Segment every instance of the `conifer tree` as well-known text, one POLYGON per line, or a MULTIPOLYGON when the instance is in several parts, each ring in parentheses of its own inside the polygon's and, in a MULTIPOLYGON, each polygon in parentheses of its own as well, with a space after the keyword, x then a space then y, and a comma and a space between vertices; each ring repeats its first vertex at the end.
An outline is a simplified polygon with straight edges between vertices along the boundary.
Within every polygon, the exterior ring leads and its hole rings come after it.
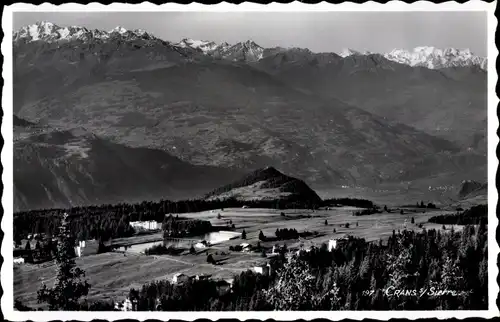
POLYGON ((25 247, 26 255, 26 262, 31 263, 33 262, 33 256, 31 248, 31 244, 29 240, 28 240, 25 247))
POLYGON ((74 259, 74 240, 71 236, 66 212, 63 216, 59 232, 59 241, 57 247, 56 259, 57 267, 57 272, 55 284, 53 288, 48 288, 45 283, 39 290, 37 298, 39 303, 46 302, 49 306, 49 310, 58 310, 71 311, 78 310, 80 298, 86 296, 90 288, 90 284, 84 279, 85 275, 84 271, 76 266, 74 259))

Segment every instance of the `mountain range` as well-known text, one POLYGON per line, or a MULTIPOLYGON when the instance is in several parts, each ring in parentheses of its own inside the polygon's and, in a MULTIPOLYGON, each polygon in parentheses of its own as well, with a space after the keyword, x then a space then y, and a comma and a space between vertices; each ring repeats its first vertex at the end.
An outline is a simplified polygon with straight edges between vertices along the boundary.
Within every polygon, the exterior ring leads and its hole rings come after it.
MULTIPOLYGON (((119 26, 109 31, 99 30, 76 26, 66 27, 61 27, 49 22, 43 21, 32 25, 26 26, 15 32, 13 36, 14 41, 34 42, 39 41, 49 42, 84 41, 98 40, 103 41, 109 40, 119 34, 126 41, 139 39, 160 40, 149 33, 141 29, 129 30, 119 26)), ((434 47, 420 46, 411 50, 395 49, 388 53, 381 53, 386 59, 411 66, 420 66, 434 69, 452 67, 477 66, 486 71, 487 65, 487 59, 473 54, 469 49, 447 48, 443 50, 434 47)), ((238 61, 253 62, 283 51, 295 50, 298 48, 264 48, 250 40, 229 45, 227 42, 219 43, 203 40, 196 40, 189 38, 185 38, 177 43, 172 43, 175 47, 192 49, 216 58, 238 61)), ((336 55, 343 58, 350 56, 370 55, 375 53, 366 51, 362 53, 352 49, 346 48, 336 55)))
POLYGON ((428 180, 434 184, 472 179, 486 181, 486 71, 472 57, 470 65, 455 65, 443 68, 433 61, 432 69, 415 64, 396 62, 380 54, 352 52, 344 57, 335 53, 315 53, 303 48, 262 48, 250 40, 233 45, 185 39, 177 43, 162 40, 143 30, 131 31, 118 27, 108 32, 80 27, 61 27, 45 22, 22 28, 13 35, 14 58, 15 168, 15 208, 21 209, 160 198, 189 198, 231 182, 249 170, 273 166, 288 174, 304 179, 316 189, 346 186, 379 186, 385 183, 404 183, 428 180))

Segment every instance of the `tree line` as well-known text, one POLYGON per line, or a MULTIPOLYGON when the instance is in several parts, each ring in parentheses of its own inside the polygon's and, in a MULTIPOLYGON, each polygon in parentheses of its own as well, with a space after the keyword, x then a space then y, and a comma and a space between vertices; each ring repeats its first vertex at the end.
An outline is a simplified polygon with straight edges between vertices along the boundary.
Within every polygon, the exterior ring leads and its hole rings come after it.
POLYGON ((338 205, 354 207, 363 208, 370 208, 370 209, 375 207, 375 205, 372 201, 364 199, 352 198, 330 198, 332 199, 327 199, 323 200, 323 205, 326 206, 334 206, 338 205))
POLYGON ((47 236, 57 236, 61 216, 68 212, 71 230, 78 238, 87 239, 109 240, 110 238, 127 237, 132 235, 134 231, 128 223, 132 221, 152 221, 163 222, 166 214, 178 214, 228 208, 240 208, 244 206, 251 208, 289 209, 310 209, 317 208, 321 205, 315 201, 292 197, 287 200, 257 200, 243 201, 232 198, 221 200, 203 200, 199 199, 178 201, 161 200, 156 202, 148 201, 132 204, 124 203, 112 205, 77 207, 66 209, 51 209, 33 210, 14 213, 14 237, 17 242, 31 234, 43 234, 47 236))
POLYGON ((299 234, 297 230, 293 228, 292 229, 284 228, 282 229, 276 229, 275 234, 277 239, 279 240, 298 239, 300 235, 299 234))
POLYGON ((296 310, 454 310, 459 309, 478 310, 487 308, 487 249, 486 226, 482 225, 477 228, 467 225, 462 232, 429 230, 417 233, 410 231, 394 232, 386 243, 368 243, 364 239, 351 237, 330 253, 325 244, 308 252, 303 251, 287 259, 284 253, 272 260, 273 273, 268 277, 248 271, 236 276, 232 294, 219 294, 216 281, 192 281, 175 286, 166 281, 148 283, 139 290, 131 290, 129 298, 137 300, 139 310, 296 310), (422 297, 417 296, 426 290, 422 297), (207 290, 199 293, 200 289, 207 290))
POLYGON ((429 222, 434 223, 452 225, 477 225, 483 222, 486 224, 488 219, 488 210, 487 205, 478 205, 470 208, 461 212, 459 210, 454 214, 448 214, 444 215, 434 216, 428 219, 429 222))
MULTIPOLYGON (((330 252, 325 245, 290 256, 284 252, 270 259, 271 275, 265 276, 248 271, 235 276, 232 290, 223 287, 228 283, 214 280, 193 280, 177 285, 165 280, 146 284, 139 289, 130 290, 129 296, 137 305, 138 310, 192 311, 197 310, 434 310, 485 310, 488 305, 488 264, 487 225, 483 222, 478 226, 467 225, 460 233, 451 229, 444 232, 433 230, 394 232, 386 242, 367 242, 363 239, 351 237, 338 244, 337 248, 330 252), (418 296, 423 290, 425 295, 418 296)), ((109 307, 107 302, 87 304, 81 298, 87 294, 90 285, 82 279, 83 272, 77 268, 69 255, 71 243, 67 233, 58 248, 59 273, 54 289, 40 288, 39 300, 47 302, 52 309, 84 309, 109 307), (76 287, 71 297, 63 299, 60 295, 67 283, 76 287)), ((18 308, 27 309, 21 302, 15 302, 18 308)))
POLYGON ((171 215, 165 216, 162 225, 162 229, 164 232, 164 237, 184 237, 200 235, 213 231, 213 228, 210 221, 194 219, 189 219, 171 215))

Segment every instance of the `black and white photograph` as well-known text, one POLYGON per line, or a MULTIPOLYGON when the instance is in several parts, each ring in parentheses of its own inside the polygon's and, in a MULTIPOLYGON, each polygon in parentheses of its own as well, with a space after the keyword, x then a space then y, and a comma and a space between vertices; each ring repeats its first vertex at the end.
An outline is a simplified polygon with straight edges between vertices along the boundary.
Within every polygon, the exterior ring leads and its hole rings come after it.
POLYGON ((447 317, 482 316, 497 312, 497 244, 495 240, 497 191, 494 180, 498 164, 494 151, 498 143, 495 88, 497 47, 491 55, 496 22, 493 12, 496 4, 481 3, 478 10, 446 10, 389 10, 367 11, 326 10, 232 10, 181 10, 165 10, 150 4, 150 11, 124 5, 118 10, 101 6, 102 10, 52 8, 48 10, 26 5, 18 11, 10 7, 9 22, 3 22, 4 83, 2 134, 5 142, 2 152, 4 194, 2 287, 10 302, 2 302, 2 309, 33 319, 47 311, 91 311, 96 319, 108 310, 107 320, 139 311, 145 314, 190 312, 263 312, 261 317, 276 318, 281 311, 311 312, 365 312, 358 317, 375 317, 370 311, 398 311, 408 318, 411 311, 449 312, 447 317))

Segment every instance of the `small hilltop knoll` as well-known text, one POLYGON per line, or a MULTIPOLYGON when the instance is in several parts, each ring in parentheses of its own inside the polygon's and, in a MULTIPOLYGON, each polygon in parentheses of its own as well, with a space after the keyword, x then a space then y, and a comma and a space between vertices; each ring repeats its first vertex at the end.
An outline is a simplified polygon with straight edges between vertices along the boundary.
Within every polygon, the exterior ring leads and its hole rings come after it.
POLYGON ((316 204, 321 204, 321 198, 303 181, 299 179, 285 175, 273 167, 269 166, 254 171, 248 175, 237 181, 214 190, 206 195, 206 200, 225 199, 233 198, 240 201, 260 201, 281 200, 289 202, 296 202, 316 204))

